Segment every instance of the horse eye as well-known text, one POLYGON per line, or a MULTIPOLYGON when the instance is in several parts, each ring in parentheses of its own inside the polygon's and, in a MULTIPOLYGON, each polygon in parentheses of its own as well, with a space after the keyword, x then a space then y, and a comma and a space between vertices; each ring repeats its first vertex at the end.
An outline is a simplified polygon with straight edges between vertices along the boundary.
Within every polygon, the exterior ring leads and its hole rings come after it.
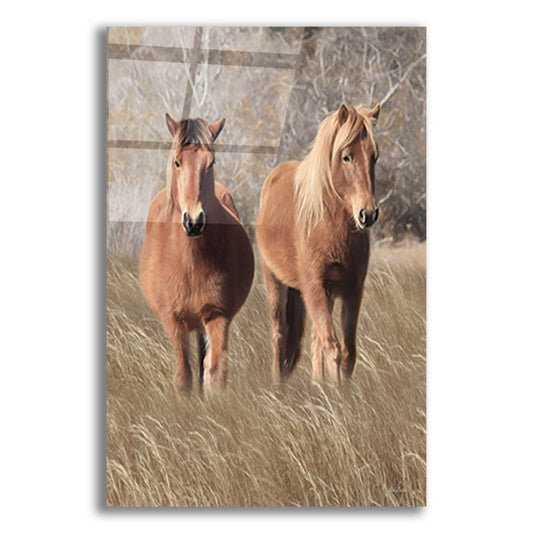
POLYGON ((175 164, 175 166, 178 168, 180 168, 180 165, 178 161, 176 159, 175 164))
POLYGON ((208 167, 208 169, 214 168, 213 167, 215 163, 215 160, 213 160, 208 167))
POLYGON ((343 162, 348 163, 350 163, 351 159, 350 155, 344 155, 342 159, 343 159, 343 162))

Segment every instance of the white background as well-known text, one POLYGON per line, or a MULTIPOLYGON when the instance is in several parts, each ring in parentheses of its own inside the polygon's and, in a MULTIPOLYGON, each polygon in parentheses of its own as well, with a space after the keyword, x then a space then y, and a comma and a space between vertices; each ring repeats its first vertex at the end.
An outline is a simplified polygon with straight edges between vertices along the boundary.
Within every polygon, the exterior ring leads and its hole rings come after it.
POLYGON ((266 528, 419 531, 526 530, 532 526, 528 508, 532 499, 532 310, 530 206, 532 189, 531 150, 531 20, 526 2, 343 2, 328 0, 319 10, 307 2, 300 8, 286 1, 252 2, 93 2, 36 2, 4 4, 1 33, 1 256, 1 472, 2 525, 9 531, 41 529, 59 531, 176 530, 232 527, 236 531, 266 528), (104 333, 103 224, 105 216, 105 52, 102 35, 105 26, 126 24, 315 25, 424 25, 428 27, 428 505, 424 510, 259 511, 197 510, 105 511, 103 506, 104 333))

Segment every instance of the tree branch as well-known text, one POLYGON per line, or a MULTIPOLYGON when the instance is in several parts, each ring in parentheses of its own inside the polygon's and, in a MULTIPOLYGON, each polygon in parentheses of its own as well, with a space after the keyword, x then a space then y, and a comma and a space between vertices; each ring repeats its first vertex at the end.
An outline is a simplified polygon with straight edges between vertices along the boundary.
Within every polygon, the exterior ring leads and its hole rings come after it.
POLYGON ((426 54, 425 53, 417 59, 408 66, 403 75, 397 83, 393 86, 390 89, 383 99, 381 100, 380 104, 381 108, 393 95, 400 86, 407 78, 414 67, 422 60, 426 58, 426 54))

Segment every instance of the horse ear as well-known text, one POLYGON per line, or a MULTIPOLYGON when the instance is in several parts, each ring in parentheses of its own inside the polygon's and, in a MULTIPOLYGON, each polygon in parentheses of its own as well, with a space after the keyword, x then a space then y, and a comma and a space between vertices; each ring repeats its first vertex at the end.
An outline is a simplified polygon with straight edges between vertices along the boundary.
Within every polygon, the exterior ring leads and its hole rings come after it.
POLYGON ((212 137, 212 139, 213 143, 222 130, 224 126, 225 122, 225 118, 223 118, 218 121, 214 123, 209 126, 209 130, 211 131, 212 137))
POLYGON ((370 111, 370 115, 374 125, 375 123, 376 125, 380 112, 380 103, 377 103, 375 107, 370 111))
POLYGON ((167 112, 165 116, 166 117, 166 121, 168 129, 174 139, 174 137, 178 128, 179 123, 174 120, 167 112))
POLYGON ((340 125, 344 124, 344 123, 347 119, 349 115, 349 113, 348 109, 345 104, 341 104, 337 112, 337 116, 339 124, 340 125))

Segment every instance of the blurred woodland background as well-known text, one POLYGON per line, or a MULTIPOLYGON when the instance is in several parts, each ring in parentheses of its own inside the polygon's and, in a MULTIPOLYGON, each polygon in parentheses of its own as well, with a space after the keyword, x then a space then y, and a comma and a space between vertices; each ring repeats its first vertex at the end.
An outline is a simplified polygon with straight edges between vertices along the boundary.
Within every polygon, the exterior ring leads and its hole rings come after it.
POLYGON ((164 186, 166 160, 171 139, 164 120, 167 111, 175 118, 201 117, 211 122, 225 116, 226 125, 216 144, 217 158, 216 178, 230 189, 244 224, 251 227, 256 218, 262 184, 270 171, 282 161, 304 158, 321 121, 342 103, 369 106, 381 101, 382 109, 376 132, 380 153, 376 174, 376 194, 380 209, 380 219, 371 233, 375 243, 399 243, 407 240, 426 241, 426 33, 423 27, 344 28, 282 27, 138 27, 108 29, 108 251, 121 256, 137 257, 144 238, 144 224, 150 202, 164 186))

